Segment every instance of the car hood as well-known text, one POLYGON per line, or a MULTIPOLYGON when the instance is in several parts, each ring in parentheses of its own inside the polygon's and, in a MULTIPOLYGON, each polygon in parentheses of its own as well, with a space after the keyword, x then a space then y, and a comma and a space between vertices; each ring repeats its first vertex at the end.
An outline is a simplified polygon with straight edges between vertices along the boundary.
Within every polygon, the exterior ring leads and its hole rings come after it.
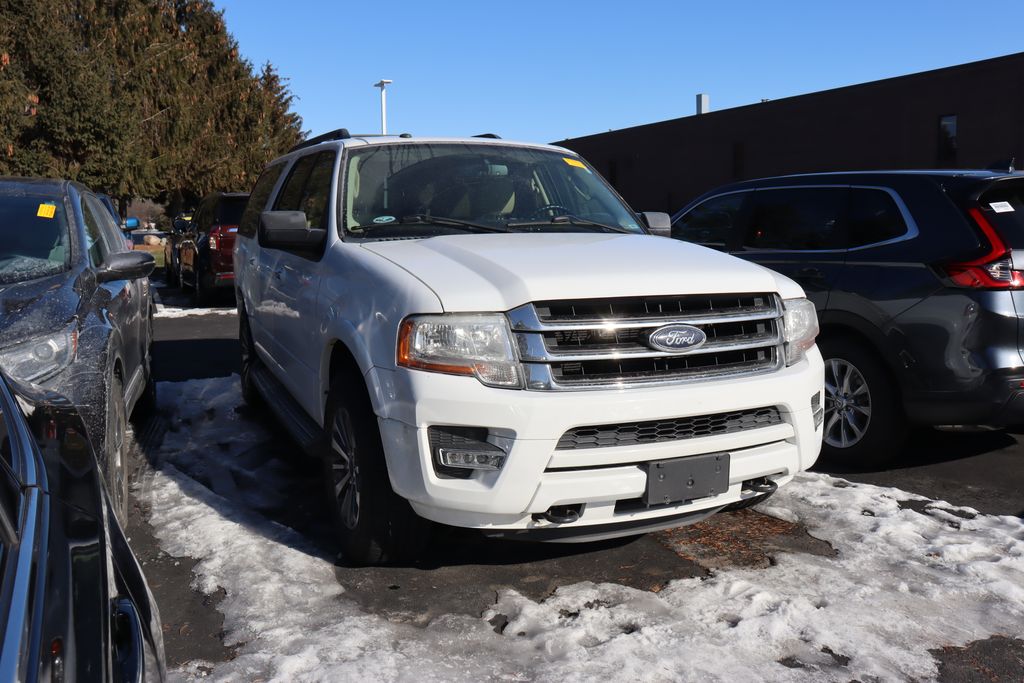
POLYGON ((425 239, 365 242, 361 246, 407 270, 437 294, 445 311, 504 311, 529 302, 542 300, 728 292, 778 292, 785 298, 804 296, 799 286, 787 278, 762 267, 710 249, 672 239, 643 235, 572 233, 549 234, 525 233, 517 234, 481 234, 440 236, 425 239))
POLYGON ((75 286, 78 279, 72 271, 29 281, 0 285, 0 346, 6 346, 22 339, 46 333, 61 327, 76 314, 80 298, 75 286))

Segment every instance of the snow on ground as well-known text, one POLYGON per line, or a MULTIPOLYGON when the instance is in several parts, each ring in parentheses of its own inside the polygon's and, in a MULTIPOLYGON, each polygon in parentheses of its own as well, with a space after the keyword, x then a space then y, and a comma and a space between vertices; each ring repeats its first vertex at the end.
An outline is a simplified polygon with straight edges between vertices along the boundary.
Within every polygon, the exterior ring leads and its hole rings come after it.
MULTIPOLYGON (((423 629, 367 613, 346 597, 331 567, 299 533, 266 519, 250 503, 222 497, 183 472, 203 458, 227 462, 268 436, 250 429, 239 435, 231 409, 241 402, 236 377, 160 384, 160 404, 188 422, 188 428, 169 435, 161 449, 162 470, 145 480, 142 493, 152 505, 152 523, 166 552, 196 558, 196 586, 207 593, 223 587, 226 643, 239 647, 237 659, 213 667, 213 679, 234 681, 381 680, 439 681, 481 679, 564 681, 621 680, 821 681, 933 679, 937 672, 928 648, 962 644, 994 634, 1019 635, 1024 618, 1024 523, 1018 518, 987 516, 939 502, 930 503, 924 514, 900 507, 898 501, 924 499, 898 490, 851 483, 818 474, 803 474, 781 490, 763 512, 804 523, 812 535, 829 541, 839 553, 835 558, 781 553, 771 568, 721 570, 706 579, 678 579, 656 594, 607 583, 564 586, 541 604, 507 590, 484 617, 445 616, 423 629), (510 621, 500 636, 487 621, 499 613, 510 621), (805 668, 786 668, 777 661, 797 659, 805 668)), ((174 674, 181 680, 204 675, 195 664, 174 674)))
POLYGON ((195 307, 185 307, 169 306, 161 303, 157 305, 155 317, 162 318, 177 318, 193 316, 212 315, 237 315, 237 309, 224 307, 213 308, 195 307))

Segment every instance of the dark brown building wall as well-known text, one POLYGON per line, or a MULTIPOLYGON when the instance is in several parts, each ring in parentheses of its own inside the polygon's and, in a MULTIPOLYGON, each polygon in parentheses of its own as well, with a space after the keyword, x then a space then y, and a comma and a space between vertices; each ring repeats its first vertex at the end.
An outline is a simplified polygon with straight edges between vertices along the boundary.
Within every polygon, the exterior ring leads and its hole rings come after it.
POLYGON ((1018 168, 1024 167, 1024 52, 1012 55, 943 69, 719 111, 563 141, 556 143, 580 153, 605 175, 636 210, 675 211, 703 192, 732 181, 775 175, 807 172, 910 168, 987 168, 1016 158, 1018 168), (940 149, 939 119, 947 115, 957 116, 957 150, 955 156, 943 155, 940 149))

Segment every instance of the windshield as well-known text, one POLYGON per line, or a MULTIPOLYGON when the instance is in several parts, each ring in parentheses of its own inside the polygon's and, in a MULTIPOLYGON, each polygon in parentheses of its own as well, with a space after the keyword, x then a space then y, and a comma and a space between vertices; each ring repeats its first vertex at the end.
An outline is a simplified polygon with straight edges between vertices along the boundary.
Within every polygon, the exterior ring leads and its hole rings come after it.
POLYGON ((222 197, 219 203, 218 212, 218 223, 224 225, 238 225, 240 221, 248 200, 248 196, 238 196, 234 197, 222 197))
POLYGON ((606 226, 611 230, 643 233, 634 216, 596 173, 577 157, 558 152, 505 145, 461 143, 402 143, 351 150, 348 155, 345 174, 344 227, 352 235, 373 230, 373 236, 426 236, 468 231, 482 232, 535 230, 554 231, 588 231, 606 226))
POLYGON ((67 218, 61 198, 50 196, 0 195, 0 285, 45 277, 66 270, 69 255, 67 218))

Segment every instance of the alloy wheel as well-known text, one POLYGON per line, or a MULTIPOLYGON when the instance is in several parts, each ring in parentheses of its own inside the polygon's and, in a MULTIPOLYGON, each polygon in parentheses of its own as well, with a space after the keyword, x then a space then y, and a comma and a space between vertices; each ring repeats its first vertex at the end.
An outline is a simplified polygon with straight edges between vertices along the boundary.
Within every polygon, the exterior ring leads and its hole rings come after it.
POLYGON ((331 434, 330 462, 335 503, 341 520, 347 529, 355 529, 359 521, 360 505, 360 486, 361 482, 358 463, 355 457, 355 444, 351 418, 347 410, 342 409, 335 411, 331 434))
POLYGON ((825 415, 824 438, 825 443, 834 448, 849 448, 860 442, 864 437, 870 424, 872 407, 871 393, 862 373, 852 363, 840 358, 831 358, 825 362, 825 415))

